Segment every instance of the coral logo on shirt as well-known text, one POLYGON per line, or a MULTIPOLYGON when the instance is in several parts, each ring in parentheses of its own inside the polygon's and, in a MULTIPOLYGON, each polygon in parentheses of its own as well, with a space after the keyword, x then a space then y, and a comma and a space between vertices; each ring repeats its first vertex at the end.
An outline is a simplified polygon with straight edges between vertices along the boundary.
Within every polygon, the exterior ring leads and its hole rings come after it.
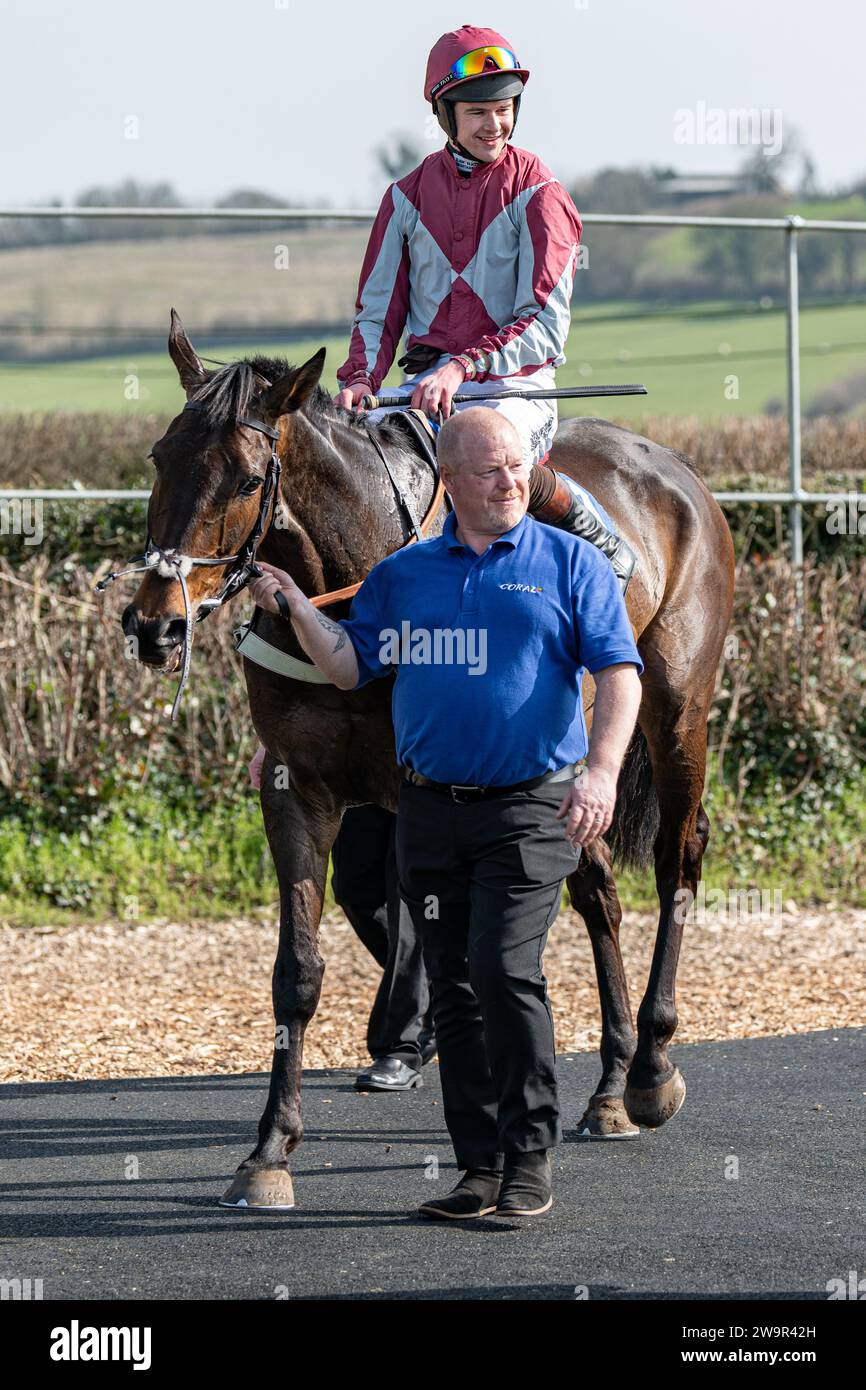
POLYGON ((539 594, 543 592, 543 587, 527 584, 506 582, 499 585, 499 588, 503 590, 539 594))

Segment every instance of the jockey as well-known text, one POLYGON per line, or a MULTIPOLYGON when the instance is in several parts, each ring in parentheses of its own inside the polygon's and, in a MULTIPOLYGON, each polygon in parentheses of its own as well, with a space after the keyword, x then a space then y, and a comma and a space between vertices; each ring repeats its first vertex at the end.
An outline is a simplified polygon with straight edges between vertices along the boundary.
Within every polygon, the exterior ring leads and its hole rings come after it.
MULTIPOLYGON (((398 362, 408 375, 396 392, 430 416, 450 414, 453 394, 495 396, 477 403, 503 411, 517 428, 531 472, 529 510, 538 520, 566 529, 598 546, 609 557, 625 591, 635 563, 630 546, 609 529, 607 516, 593 510, 588 494, 546 464, 557 423, 556 400, 496 400, 495 395, 518 389, 549 389, 555 386, 555 368, 565 363, 564 347, 570 327, 570 302, 582 223, 572 198, 536 155, 510 144, 528 74, 503 36, 490 29, 466 25, 439 38, 428 58, 424 95, 448 138, 445 146, 387 189, 375 219, 362 266, 348 359, 337 371, 339 404, 360 410, 363 396, 376 394, 391 367, 402 332, 407 327, 406 353, 398 362)), ((369 412, 374 421, 390 408, 369 412)))

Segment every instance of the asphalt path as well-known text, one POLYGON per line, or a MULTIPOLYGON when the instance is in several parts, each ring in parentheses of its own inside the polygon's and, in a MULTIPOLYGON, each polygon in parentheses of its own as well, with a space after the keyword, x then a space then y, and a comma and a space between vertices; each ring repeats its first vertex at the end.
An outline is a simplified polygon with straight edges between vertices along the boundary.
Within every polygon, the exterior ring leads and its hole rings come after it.
POLYGON ((456 1180, 435 1065, 426 1067, 424 1089, 393 1096, 355 1093, 351 1071, 311 1071, 303 1084, 306 1139, 293 1160, 297 1208, 281 1216, 221 1210, 215 1201, 252 1144, 267 1085, 264 1075, 178 1077, 0 1086, 0 1278, 41 1279, 44 1299, 429 1299, 794 1298, 827 1300, 828 1281, 866 1274, 864 1119, 866 1115, 866 1028, 785 1037, 684 1045, 673 1050, 689 1087, 684 1109, 663 1129, 631 1141, 602 1144, 576 1141, 575 1126, 598 1075, 598 1058, 587 1053, 557 1059, 566 1141, 554 1152, 554 1207, 547 1216, 521 1224, 490 1218, 471 1223, 428 1222, 413 1214, 420 1201, 448 1192, 456 1180))

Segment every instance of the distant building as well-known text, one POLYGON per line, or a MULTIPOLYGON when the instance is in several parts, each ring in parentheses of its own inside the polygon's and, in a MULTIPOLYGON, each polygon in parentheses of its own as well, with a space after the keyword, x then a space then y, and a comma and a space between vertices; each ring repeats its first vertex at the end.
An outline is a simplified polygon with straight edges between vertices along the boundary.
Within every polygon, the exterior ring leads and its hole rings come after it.
POLYGON ((679 174, 660 179, 656 182, 654 192, 660 199, 675 204, 695 201, 703 198, 716 199, 760 192, 755 176, 748 173, 729 174, 679 174))

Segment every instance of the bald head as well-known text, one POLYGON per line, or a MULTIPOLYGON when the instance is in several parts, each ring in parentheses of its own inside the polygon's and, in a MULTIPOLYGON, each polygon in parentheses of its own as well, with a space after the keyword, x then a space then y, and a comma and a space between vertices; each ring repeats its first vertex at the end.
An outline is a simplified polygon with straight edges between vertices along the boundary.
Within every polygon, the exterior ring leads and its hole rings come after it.
POLYGON ((437 454, 442 469, 451 476, 458 473, 467 461, 481 461, 494 455, 498 460, 506 456, 509 462, 519 463, 522 456, 522 444, 517 430, 501 411, 481 406, 454 411, 437 435, 437 454))
POLYGON ((478 406, 459 410, 450 416, 439 432, 437 450, 443 481, 453 504, 459 539, 475 548, 484 548, 492 537, 499 536, 516 526, 528 507, 530 467, 524 457, 520 434, 504 412, 490 407, 478 406))

